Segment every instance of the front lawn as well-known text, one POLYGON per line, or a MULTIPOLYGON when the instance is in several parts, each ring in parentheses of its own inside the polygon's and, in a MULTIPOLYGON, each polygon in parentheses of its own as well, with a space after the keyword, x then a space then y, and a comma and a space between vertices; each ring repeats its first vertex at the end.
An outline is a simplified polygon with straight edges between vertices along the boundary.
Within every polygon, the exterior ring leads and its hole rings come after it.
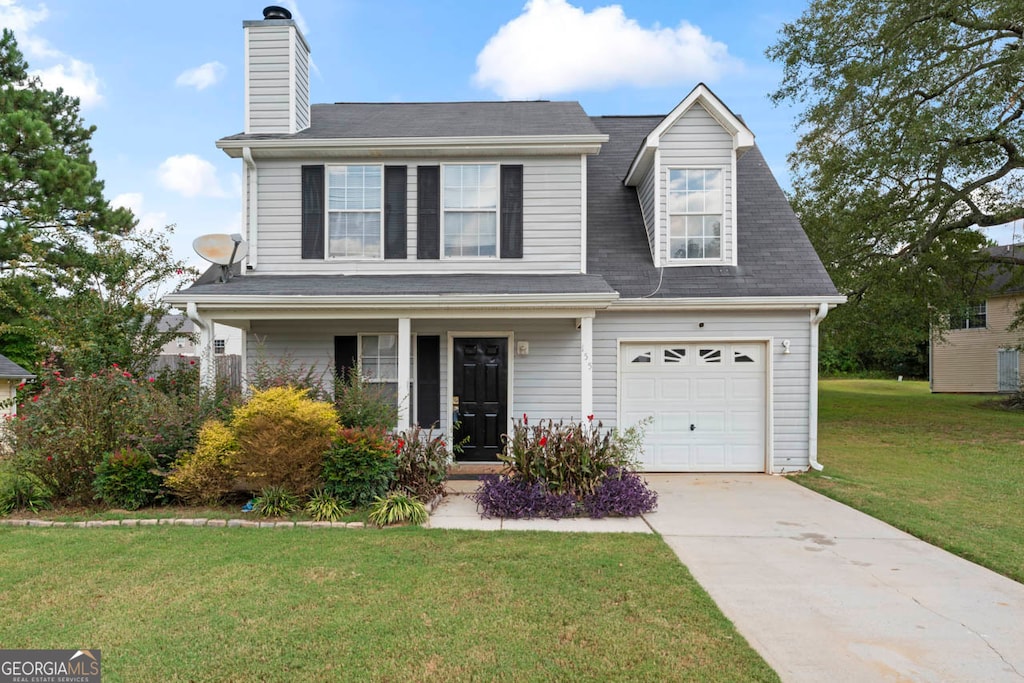
POLYGON ((154 527, 142 529, 0 529, 0 643, 6 648, 101 648, 105 680, 271 681, 314 680, 624 680, 777 681, 776 675, 742 639, 659 537, 646 535, 442 531, 410 528, 383 531, 154 527))
POLYGON ((820 382, 819 459, 826 469, 793 477, 795 481, 859 509, 923 539, 1024 583, 1024 413, 1006 411, 995 407, 992 397, 930 394, 926 383, 865 380, 829 380, 820 382))

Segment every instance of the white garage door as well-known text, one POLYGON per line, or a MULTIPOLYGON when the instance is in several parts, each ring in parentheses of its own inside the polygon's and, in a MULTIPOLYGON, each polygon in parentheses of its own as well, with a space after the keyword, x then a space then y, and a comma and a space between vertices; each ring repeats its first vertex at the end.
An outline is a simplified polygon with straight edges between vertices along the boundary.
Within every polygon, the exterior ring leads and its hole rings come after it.
POLYGON ((623 343, 620 348, 621 387, 620 412, 622 424, 629 426, 647 418, 652 420, 646 427, 645 446, 640 466, 648 471, 710 472, 764 472, 766 468, 766 372, 765 345, 760 343, 702 343, 623 343))

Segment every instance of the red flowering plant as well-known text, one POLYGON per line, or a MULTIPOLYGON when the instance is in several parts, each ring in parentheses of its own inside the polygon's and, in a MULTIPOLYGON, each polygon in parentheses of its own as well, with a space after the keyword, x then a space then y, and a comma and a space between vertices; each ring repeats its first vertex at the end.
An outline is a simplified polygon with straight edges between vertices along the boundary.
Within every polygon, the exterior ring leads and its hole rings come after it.
POLYGON ((52 490, 56 498, 76 502, 90 502, 95 469, 105 454, 124 448, 145 448, 152 437, 148 425, 153 416, 168 413, 172 408, 168 400, 148 383, 140 383, 119 368, 111 367, 86 377, 65 376, 58 370, 45 365, 35 381, 22 388, 19 398, 18 419, 10 422, 11 438, 15 459, 21 469, 35 475, 52 490))
POLYGON ((505 474, 531 484, 542 481, 552 493, 570 494, 579 498, 592 494, 611 468, 628 470, 635 469, 635 457, 642 442, 643 424, 625 430, 605 429, 600 421, 594 424, 592 414, 583 422, 570 421, 536 420, 531 426, 525 413, 522 420, 517 422, 506 437, 503 453, 499 457, 505 465, 505 474))
POLYGON ((395 435, 397 446, 396 469, 392 489, 402 491, 426 503, 443 491, 451 458, 442 434, 416 425, 395 435))

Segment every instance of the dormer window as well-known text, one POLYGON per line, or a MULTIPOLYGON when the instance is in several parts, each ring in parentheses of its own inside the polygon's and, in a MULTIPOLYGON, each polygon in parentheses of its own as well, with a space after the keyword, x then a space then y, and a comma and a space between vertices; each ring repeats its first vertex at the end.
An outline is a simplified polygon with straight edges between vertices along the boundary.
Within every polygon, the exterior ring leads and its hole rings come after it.
POLYGON ((376 259, 381 257, 383 192, 382 187, 382 167, 375 165, 328 166, 328 256, 336 258, 353 258, 376 259))
POLYGON ((717 261, 722 258, 722 244, 724 208, 724 171, 720 168, 673 168, 668 170, 669 257, 673 260, 710 260, 717 261))
POLYGON ((443 166, 443 205, 444 209, 443 232, 444 257, 496 257, 498 253, 498 198, 499 172, 497 164, 460 164, 443 166))

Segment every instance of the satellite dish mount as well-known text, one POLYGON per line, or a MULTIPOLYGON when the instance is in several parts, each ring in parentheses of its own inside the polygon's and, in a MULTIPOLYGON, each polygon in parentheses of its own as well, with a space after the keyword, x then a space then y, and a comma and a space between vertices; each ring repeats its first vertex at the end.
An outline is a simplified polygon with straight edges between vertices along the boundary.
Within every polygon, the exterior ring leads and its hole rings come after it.
POLYGON ((232 266, 247 255, 248 246, 239 232, 231 234, 211 234, 200 236, 194 240, 193 247, 197 254, 206 260, 221 267, 221 274, 218 282, 224 283, 231 279, 231 272, 232 266))

